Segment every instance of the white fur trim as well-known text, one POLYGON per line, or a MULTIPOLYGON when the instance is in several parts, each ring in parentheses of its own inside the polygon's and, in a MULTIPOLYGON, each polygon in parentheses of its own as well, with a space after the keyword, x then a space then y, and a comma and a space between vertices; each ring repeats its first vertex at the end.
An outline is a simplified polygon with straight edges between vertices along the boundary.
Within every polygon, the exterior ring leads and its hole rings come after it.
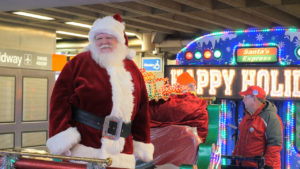
POLYGON ((128 56, 127 54, 126 58, 132 60, 136 55, 136 51, 133 49, 129 49, 128 47, 128 56))
POLYGON ((133 145, 134 153, 135 157, 136 157, 142 160, 143 161, 148 162, 152 160, 153 160, 154 147, 152 143, 146 143, 135 141, 133 139, 133 145))
POLYGON ((95 21, 93 24, 89 33, 89 41, 92 42, 93 42, 96 35, 100 33, 105 33, 110 34, 116 37, 120 43, 125 44, 125 40, 124 33, 125 27, 124 23, 122 23, 115 19, 111 16, 105 16, 107 17, 100 18, 96 20, 95 21))
POLYGON ((112 111, 110 115, 110 116, 114 116, 120 118, 126 123, 127 123, 131 122, 131 118, 134 105, 134 96, 133 98, 134 83, 133 85, 131 74, 125 70, 124 65, 121 66, 107 67, 107 71, 110 77, 110 82, 112 86, 112 100, 113 104, 112 111))
POLYGON ((80 133, 78 132, 76 127, 70 127, 70 128, 55 135, 48 139, 46 145, 49 150, 51 154, 56 155, 61 155, 66 152, 70 149, 76 144, 80 142, 81 136, 80 138, 80 133))
POLYGON ((88 44, 87 46, 83 48, 82 52, 85 52, 90 50, 91 48, 91 44, 88 44))
MULTIPOLYGON (((131 122, 132 110, 133 112, 134 104, 134 99, 133 94, 134 86, 133 86, 131 74, 125 70, 123 62, 121 66, 112 66, 107 68, 107 71, 110 77, 110 81, 112 88, 112 99, 113 105, 111 114, 108 116, 112 116, 117 117, 121 119, 126 123, 127 123, 131 122)), ((106 151, 111 154, 117 154, 121 152, 122 152, 123 148, 124 148, 125 142, 124 138, 120 138, 117 140, 110 140, 103 138, 101 140, 102 145, 102 149, 106 151)))
POLYGON ((71 149, 71 152, 72 156, 77 157, 95 158, 102 159, 111 158, 112 160, 112 164, 110 167, 129 168, 135 168, 135 159, 133 154, 126 154, 120 153, 115 155, 111 155, 102 149, 98 149, 90 147, 85 146, 81 144, 78 144, 71 149))
POLYGON ((117 154, 123 151, 125 143, 125 139, 122 137, 121 137, 117 140, 113 140, 106 138, 102 137, 101 140, 102 146, 101 148, 105 150, 110 154, 117 154))

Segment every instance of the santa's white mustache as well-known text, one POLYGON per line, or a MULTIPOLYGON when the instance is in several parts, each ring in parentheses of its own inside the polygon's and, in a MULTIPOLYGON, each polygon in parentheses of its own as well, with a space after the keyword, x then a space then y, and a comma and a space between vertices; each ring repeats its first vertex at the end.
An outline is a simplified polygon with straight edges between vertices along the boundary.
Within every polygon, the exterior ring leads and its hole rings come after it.
POLYGON ((112 48, 112 46, 110 45, 103 45, 99 47, 101 48, 99 49, 106 48, 112 48))

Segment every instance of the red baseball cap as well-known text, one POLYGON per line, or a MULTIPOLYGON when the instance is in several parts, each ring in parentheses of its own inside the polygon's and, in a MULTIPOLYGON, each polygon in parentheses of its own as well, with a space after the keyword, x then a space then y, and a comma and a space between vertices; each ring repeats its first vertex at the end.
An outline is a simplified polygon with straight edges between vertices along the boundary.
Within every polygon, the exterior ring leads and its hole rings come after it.
POLYGON ((243 96, 248 95, 252 95, 257 97, 258 98, 264 99, 266 98, 266 94, 264 90, 265 89, 260 88, 262 87, 256 86, 249 86, 247 90, 240 92, 239 91, 239 95, 243 96))

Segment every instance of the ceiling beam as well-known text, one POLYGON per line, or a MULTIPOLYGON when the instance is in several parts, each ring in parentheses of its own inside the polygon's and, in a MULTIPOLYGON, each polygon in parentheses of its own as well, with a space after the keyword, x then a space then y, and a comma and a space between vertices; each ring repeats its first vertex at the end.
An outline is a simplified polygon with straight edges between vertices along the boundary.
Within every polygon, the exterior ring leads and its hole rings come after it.
POLYGON ((219 1, 227 4, 246 12, 250 14, 253 14, 263 18, 266 20, 268 20, 283 26, 295 26, 299 27, 300 26, 300 22, 299 19, 292 16, 284 12, 270 6, 266 4, 265 5, 255 6, 252 4, 260 4, 263 2, 255 0, 250 1, 244 0, 217 0, 219 1), (234 3, 237 1, 239 1, 239 3, 234 3))
MULTIPOLYGON (((88 8, 80 7, 72 7, 72 9, 65 10, 62 8, 55 8, 54 10, 58 12, 63 12, 75 15, 77 15, 76 11, 80 11, 80 13, 78 16, 78 17, 82 17, 88 19, 92 19, 93 21, 99 18, 99 17, 103 17, 107 15, 99 12, 103 12, 101 11, 97 12, 89 11, 88 8)), ((156 26, 148 25, 142 25, 139 23, 135 24, 137 25, 132 24, 130 24, 134 22, 126 22, 128 27, 132 28, 146 31, 150 31, 154 30, 166 33, 169 33, 174 32, 170 29, 160 28, 156 26)), ((50 9, 53 10, 53 8, 50 9)), ((92 26, 92 23, 91 24, 92 26)))
POLYGON ((61 23, 68 22, 77 22, 85 24, 90 24, 94 21, 92 19, 84 18, 73 15, 69 15, 61 13, 60 14, 57 10, 56 12, 45 9, 34 9, 36 10, 27 11, 29 12, 41 15, 47 14, 45 15, 56 19, 56 21, 61 23))
POLYGON ((300 2, 299 0, 291 2, 292 1, 282 0, 260 0, 263 2, 270 5, 271 6, 277 9, 287 13, 298 18, 300 18, 300 2))
POLYGON ((191 6, 192 7, 202 10, 204 10, 207 12, 218 15, 219 16, 234 20, 234 21, 253 26, 258 27, 267 27, 271 26, 272 23, 250 14, 242 11, 233 7, 229 8, 222 9, 214 7, 215 6, 219 6, 217 5, 221 3, 216 1, 215 0, 214 4, 212 0, 172 0, 179 3, 191 6))
POLYGON ((198 20, 209 23, 221 26, 227 28, 241 27, 245 27, 245 25, 232 20, 227 19, 223 17, 218 16, 213 14, 210 14, 204 11, 184 12, 183 11, 182 5, 176 2, 172 1, 151 0, 140 0, 135 2, 146 5, 152 7, 160 9, 168 12, 174 14, 185 16, 193 19, 198 20))
POLYGON ((16 24, 26 25, 39 28, 47 29, 64 31, 76 33, 86 35, 88 34, 88 30, 85 29, 75 28, 71 26, 64 24, 58 24, 60 23, 46 21, 33 19, 12 14, 4 12, 0 12, 0 20, 11 23, 16 24))
POLYGON ((218 0, 216 1, 222 2, 229 5, 234 7, 237 8, 245 8, 246 6, 246 1, 244 0, 218 0))
MULTIPOLYGON (((187 29, 194 28, 199 29, 210 30, 218 27, 211 24, 202 23, 194 19, 193 19, 186 17, 185 18, 181 20, 177 20, 172 17, 168 17, 169 13, 165 12, 155 13, 157 14, 152 14, 153 12, 153 8, 135 3, 129 2, 125 2, 121 3, 117 3, 119 4, 112 3, 102 4, 104 5, 113 8, 123 9, 130 12, 135 13, 138 15, 143 15, 135 18, 139 19, 141 21, 147 21, 153 24, 157 22, 168 25, 168 26, 173 28, 180 27, 183 29, 187 29), (139 8, 133 8, 131 7, 136 5, 136 4, 141 7, 139 8), (186 21, 191 21, 188 25, 186 21), (139 10, 141 9, 147 9, 145 10, 139 10)), ((128 17, 125 14, 124 18, 131 19, 132 19, 132 17, 128 17)), ((196 31, 195 29, 194 32, 196 31)))
MULTIPOLYGON (((148 14, 146 17, 131 17, 135 14, 132 14, 129 16, 125 14, 126 15, 122 15, 123 20, 127 20, 134 21, 147 24, 150 25, 159 27, 171 30, 184 32, 188 33, 192 33, 196 31, 198 30, 196 29, 176 24, 175 24, 171 22, 166 21, 162 21, 162 20, 149 17, 148 18, 148 14)), ((149 10, 148 8, 147 12, 143 12, 145 13, 150 12, 151 14, 151 9, 149 10)), ((106 5, 110 7, 114 5, 109 4, 111 5, 106 5)), ((104 12, 107 14, 110 12, 104 12)), ((145 10, 145 8, 141 8, 144 10, 145 10)), ((82 7, 79 8, 83 9, 82 7)), ((84 9, 88 10, 87 8, 84 9)), ((128 11, 131 12, 133 11, 128 11)), ((105 8, 107 8, 106 6, 105 8)), ((95 11, 94 9, 93 11, 95 11)))

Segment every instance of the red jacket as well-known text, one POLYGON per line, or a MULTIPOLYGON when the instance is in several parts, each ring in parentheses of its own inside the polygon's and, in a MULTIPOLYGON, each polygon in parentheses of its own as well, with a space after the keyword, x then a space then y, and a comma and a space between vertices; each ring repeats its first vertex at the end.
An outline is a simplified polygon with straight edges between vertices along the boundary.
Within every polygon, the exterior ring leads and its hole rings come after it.
MULTIPOLYGON (((275 169, 281 169, 280 152, 282 148, 283 136, 283 129, 281 120, 277 114, 277 110, 275 105, 268 101, 266 103, 251 116, 247 111, 245 116, 242 120, 239 126, 239 132, 240 130, 239 138, 237 142, 234 150, 233 155, 238 156, 251 157, 260 156, 264 156, 265 160, 265 166, 271 166, 275 169)), ((252 162, 243 162, 242 165, 245 166, 257 166, 252 162)))

